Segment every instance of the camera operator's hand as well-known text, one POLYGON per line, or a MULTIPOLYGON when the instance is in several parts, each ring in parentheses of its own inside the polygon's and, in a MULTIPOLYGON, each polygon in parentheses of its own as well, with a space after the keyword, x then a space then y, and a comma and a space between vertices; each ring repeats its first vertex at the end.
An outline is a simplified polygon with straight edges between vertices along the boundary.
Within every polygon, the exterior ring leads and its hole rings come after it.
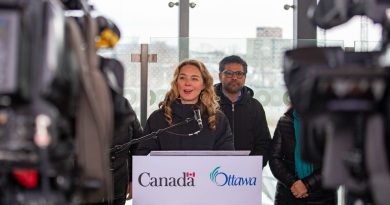
POLYGON ((302 181, 301 180, 297 180, 291 187, 290 189, 293 195, 297 198, 303 198, 308 197, 308 191, 306 187, 302 181))
POLYGON ((127 191, 127 195, 126 200, 128 200, 132 199, 132 182, 129 182, 128 184, 127 191))

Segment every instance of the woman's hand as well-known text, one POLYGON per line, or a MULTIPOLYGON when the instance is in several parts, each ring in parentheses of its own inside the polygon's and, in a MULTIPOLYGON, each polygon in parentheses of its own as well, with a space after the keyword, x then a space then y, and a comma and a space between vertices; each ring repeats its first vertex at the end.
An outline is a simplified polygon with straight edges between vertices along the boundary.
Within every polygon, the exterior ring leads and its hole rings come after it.
POLYGON ((308 191, 306 187, 302 181, 301 180, 297 180, 291 187, 290 189, 293 195, 297 198, 303 198, 308 197, 308 191))

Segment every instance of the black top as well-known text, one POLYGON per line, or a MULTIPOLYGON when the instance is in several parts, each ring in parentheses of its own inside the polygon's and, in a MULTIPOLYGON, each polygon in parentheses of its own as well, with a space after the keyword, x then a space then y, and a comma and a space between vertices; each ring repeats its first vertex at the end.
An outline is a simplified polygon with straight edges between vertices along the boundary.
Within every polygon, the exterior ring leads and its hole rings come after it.
MULTIPOLYGON (((275 196, 279 199, 287 200, 288 198, 295 199, 291 193, 290 188, 295 181, 299 180, 295 172, 295 166, 294 151, 296 142, 293 121, 293 109, 289 109, 280 119, 277 125, 272 141, 270 149, 270 167, 273 174, 278 181, 278 188, 275 196)), ((321 165, 320 163, 314 163, 314 172, 310 175, 302 179, 301 179, 309 193, 309 197, 304 199, 307 201, 312 201, 316 200, 320 201, 329 200, 333 203, 325 203, 328 204, 334 204, 336 192, 333 190, 326 190, 322 188, 321 165)), ((277 204, 284 204, 282 203, 274 203, 277 204)))
POLYGON ((106 80, 110 88, 112 97, 114 116, 114 134, 110 151, 111 170, 113 175, 114 193, 114 199, 120 199, 124 200, 126 197, 127 186, 132 177, 132 159, 131 154, 136 147, 132 146, 127 148, 116 149, 116 147, 129 143, 134 138, 139 138, 142 134, 143 131, 135 112, 126 98, 122 95, 123 91, 123 78, 124 69, 122 64, 116 59, 105 58, 101 57, 101 69, 104 71, 106 80), (110 75, 113 74, 114 78, 110 75))
MULTIPOLYGON (((217 120, 216 129, 210 129, 209 127, 206 113, 202 113, 203 129, 198 134, 192 135, 191 134, 196 132, 200 129, 197 123, 194 119, 188 123, 173 128, 159 134, 157 139, 151 139, 140 143, 137 148, 136 154, 145 155, 154 150, 234 150, 234 139, 226 116, 221 111, 217 111, 217 120)), ((169 126, 164 117, 164 110, 160 108, 152 113, 148 119, 144 131, 144 135, 148 134, 167 127, 169 126)), ((193 106, 195 105, 183 104, 176 100, 172 105, 173 119, 173 124, 179 123, 184 121, 188 118, 194 118, 193 106)))
POLYGON ((239 100, 233 103, 222 93, 222 84, 220 83, 215 85, 216 94, 220 97, 220 105, 222 110, 229 120, 231 128, 234 134, 234 142, 236 150, 249 150, 251 151, 250 155, 263 155, 263 166, 265 166, 268 160, 268 149, 271 138, 266 119, 265 113, 263 107, 260 102, 253 97, 253 92, 249 87, 244 86, 241 91, 241 96, 239 100))

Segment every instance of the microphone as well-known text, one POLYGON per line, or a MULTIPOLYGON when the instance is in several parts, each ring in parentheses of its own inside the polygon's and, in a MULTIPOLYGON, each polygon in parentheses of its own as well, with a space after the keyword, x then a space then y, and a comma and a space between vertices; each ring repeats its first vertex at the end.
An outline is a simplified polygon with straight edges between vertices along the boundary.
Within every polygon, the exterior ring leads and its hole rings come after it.
POLYGON ((194 118, 197 122, 200 129, 200 130, 203 129, 202 119, 201 118, 201 113, 199 108, 195 108, 194 111, 194 118))

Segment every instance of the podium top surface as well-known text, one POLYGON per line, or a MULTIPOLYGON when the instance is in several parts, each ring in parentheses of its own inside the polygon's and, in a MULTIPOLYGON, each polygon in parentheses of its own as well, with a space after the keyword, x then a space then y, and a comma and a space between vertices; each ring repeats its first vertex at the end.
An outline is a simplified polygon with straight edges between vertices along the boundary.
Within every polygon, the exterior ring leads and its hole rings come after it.
POLYGON ((168 151, 151 151, 149 155, 152 156, 248 156, 250 152, 249 150, 239 150, 235 151, 229 150, 200 150, 180 150, 174 151, 176 150, 172 150, 168 151))

